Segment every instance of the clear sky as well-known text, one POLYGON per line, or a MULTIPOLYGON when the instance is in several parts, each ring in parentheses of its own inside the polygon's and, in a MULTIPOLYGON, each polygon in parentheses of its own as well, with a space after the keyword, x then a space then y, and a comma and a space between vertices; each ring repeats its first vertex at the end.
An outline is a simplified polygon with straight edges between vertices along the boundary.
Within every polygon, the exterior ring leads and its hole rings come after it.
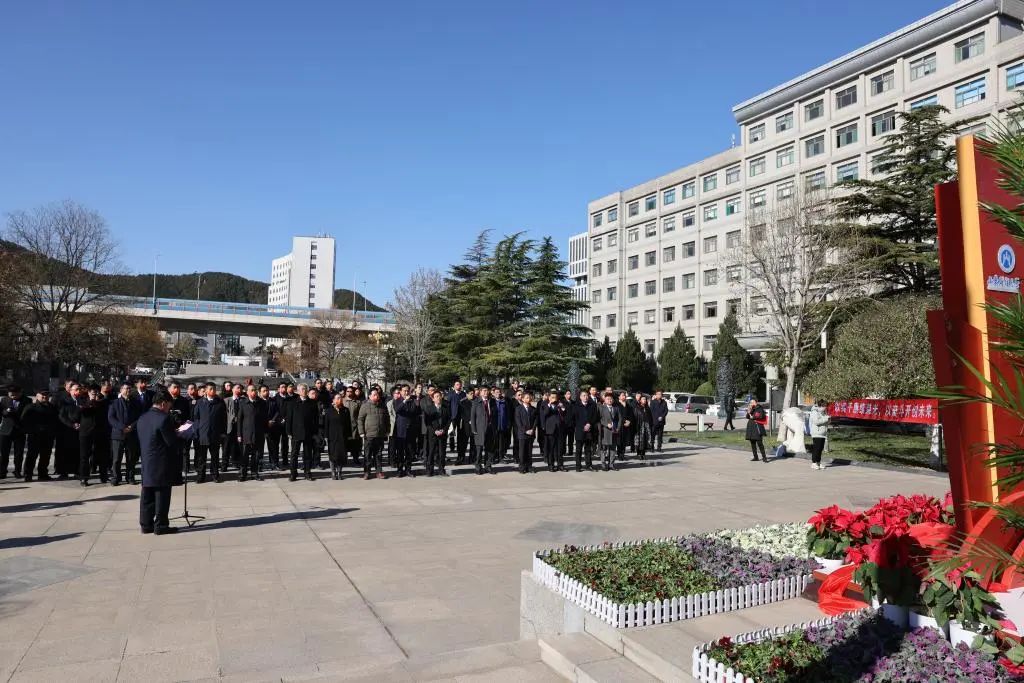
POLYGON ((137 2, 32 0, 0 6, 0 213, 68 197, 102 212, 119 243, 126 268, 151 273, 154 253, 160 252, 159 272, 222 270, 268 281, 271 259, 289 251, 291 235, 326 232, 338 238, 338 286, 351 286, 354 275, 370 299, 382 304, 417 266, 445 267, 459 258, 480 228, 554 236, 563 252, 568 235, 586 229, 586 202, 723 150, 736 130, 731 106, 949 4, 933 0, 862 0, 851 4, 816 0, 693 2, 688 0, 619 2, 567 0, 332 2, 199 1, 137 2))

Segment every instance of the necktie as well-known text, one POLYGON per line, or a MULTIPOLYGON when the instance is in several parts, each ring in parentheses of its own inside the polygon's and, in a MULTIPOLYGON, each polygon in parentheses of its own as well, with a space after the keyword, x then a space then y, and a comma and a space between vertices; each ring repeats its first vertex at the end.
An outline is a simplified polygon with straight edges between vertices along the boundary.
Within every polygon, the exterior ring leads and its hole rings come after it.
POLYGON ((489 408, 489 401, 485 401, 485 411, 488 418, 489 418, 490 413, 489 408))

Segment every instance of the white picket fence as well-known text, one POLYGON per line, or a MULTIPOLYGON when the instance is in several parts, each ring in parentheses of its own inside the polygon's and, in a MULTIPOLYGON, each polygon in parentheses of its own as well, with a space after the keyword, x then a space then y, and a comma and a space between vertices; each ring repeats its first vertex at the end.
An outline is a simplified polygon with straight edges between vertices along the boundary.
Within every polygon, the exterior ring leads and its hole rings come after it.
MULTIPOLYGON (((692 660, 692 677, 701 683, 757 683, 756 680, 719 662, 707 654, 716 641, 705 643, 694 648, 692 660)), ((732 643, 739 644, 757 642, 781 636, 798 629, 802 629, 825 626, 848 614, 834 617, 829 617, 814 621, 758 630, 731 637, 732 643)))
MULTIPOLYGON (((722 589, 663 600, 628 604, 617 603, 564 574, 543 559, 557 550, 536 551, 533 560, 533 575, 547 587, 616 628, 628 628, 654 625, 732 611, 798 597, 812 580, 811 575, 795 575, 762 583, 722 589)), ((587 551, 619 548, 649 543, 664 543, 677 542, 683 537, 671 537, 589 546, 576 546, 580 550, 587 551)))

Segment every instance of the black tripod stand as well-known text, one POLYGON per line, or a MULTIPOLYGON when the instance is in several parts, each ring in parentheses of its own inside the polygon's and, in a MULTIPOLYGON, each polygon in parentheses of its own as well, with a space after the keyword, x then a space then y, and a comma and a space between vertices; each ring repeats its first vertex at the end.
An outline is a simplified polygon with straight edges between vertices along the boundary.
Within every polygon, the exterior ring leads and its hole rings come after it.
POLYGON ((188 484, 188 476, 186 471, 183 477, 184 494, 183 511, 181 515, 169 518, 172 520, 183 519, 188 527, 191 528, 199 521, 207 519, 203 516, 197 515, 192 515, 189 513, 187 500, 188 484))

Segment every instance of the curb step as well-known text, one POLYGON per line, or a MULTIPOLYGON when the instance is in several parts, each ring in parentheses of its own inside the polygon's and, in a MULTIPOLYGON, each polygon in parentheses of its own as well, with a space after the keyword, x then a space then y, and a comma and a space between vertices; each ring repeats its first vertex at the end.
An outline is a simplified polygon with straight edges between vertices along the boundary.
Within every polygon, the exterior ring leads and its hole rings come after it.
POLYGON ((539 641, 542 662, 565 679, 577 683, 654 683, 658 680, 624 657, 586 633, 575 633, 562 635, 542 637, 539 641))

